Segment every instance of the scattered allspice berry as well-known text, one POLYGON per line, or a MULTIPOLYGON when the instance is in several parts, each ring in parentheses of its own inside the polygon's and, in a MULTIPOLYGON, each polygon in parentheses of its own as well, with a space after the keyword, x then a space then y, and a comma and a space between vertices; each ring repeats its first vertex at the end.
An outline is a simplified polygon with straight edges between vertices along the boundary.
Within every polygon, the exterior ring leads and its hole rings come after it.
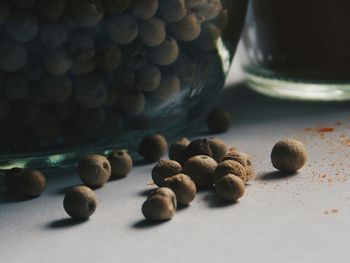
POLYGON ((19 168, 13 168, 5 172, 4 179, 4 185, 9 192, 12 193, 18 193, 20 192, 19 185, 19 180, 20 176, 23 171, 23 169, 19 168))
POLYGON ((108 158, 109 161, 111 166, 111 173, 112 177, 117 178, 122 178, 127 176, 130 172, 133 166, 133 161, 127 150, 117 150, 112 153, 108 158))
POLYGON ((80 178, 86 186, 93 188, 101 187, 110 179, 111 173, 111 166, 107 158, 103 156, 94 154, 86 157, 81 160, 78 165, 78 173, 80 178))
POLYGON ((274 167, 282 172, 291 173, 295 172, 304 166, 307 160, 307 152, 305 147, 302 142, 295 139, 284 139, 275 144, 271 153, 271 160, 274 167))
POLYGON ((169 149, 169 159, 174 160, 181 164, 182 166, 186 162, 185 153, 187 147, 190 143, 190 141, 188 138, 184 137, 178 141, 172 144, 171 145, 169 149))
POLYGON ((157 134, 153 134, 155 135, 151 135, 144 137, 144 139, 140 143, 138 152, 146 161, 151 162, 155 162, 159 160, 165 153, 167 151, 168 145, 166 140, 163 135, 157 134))
POLYGON ((230 128, 231 120, 231 114, 223 109, 215 108, 208 114, 207 119, 207 125, 211 133, 221 133, 226 132, 230 128))
POLYGON ((187 175, 193 180, 196 185, 197 189, 208 188, 212 187, 214 182, 213 177, 214 177, 214 173, 217 166, 217 162, 212 158, 208 156, 203 155, 199 155, 191 158, 186 162, 183 169, 183 173, 187 175))
POLYGON ((212 158, 218 162, 221 162, 224 157, 227 153, 228 149, 224 141, 220 139, 216 138, 211 138, 208 140, 212 153, 212 158))
POLYGON ((186 160, 187 160, 194 156, 201 155, 205 155, 211 157, 212 157, 213 154, 209 143, 208 139, 204 138, 205 139, 198 139, 191 142, 187 147, 185 151, 185 156, 186 160))
POLYGON ((64 199, 63 204, 65 210, 69 216, 75 219, 87 219, 95 212, 97 204, 97 199, 95 193, 89 188, 85 186, 76 186, 66 192, 64 199))
POLYGON ((177 207, 177 202, 175 194, 171 189, 167 188, 158 188, 148 196, 147 200, 144 203, 142 207, 142 212, 144 216, 147 220, 154 221, 161 221, 170 220, 174 215, 176 211, 177 207))
POLYGON ((176 196, 177 201, 179 205, 186 206, 190 204, 194 199, 196 195, 197 189, 196 191, 196 186, 195 184, 190 177, 184 174, 177 174, 177 175, 170 177, 166 180, 166 187, 170 188, 175 194, 176 196))
POLYGON ((241 178, 243 182, 246 182, 246 171, 245 169, 239 162, 231 160, 227 160, 218 164, 214 174, 214 181, 216 182, 222 178, 224 176, 228 174, 232 174, 241 178))
POLYGON ((28 171, 24 171, 20 174, 18 184, 20 192, 27 197, 34 198, 40 196, 44 191, 46 187, 46 181, 45 177, 42 172, 41 172, 37 170, 30 170, 28 171))
POLYGON ((255 180, 256 176, 255 170, 250 156, 245 153, 236 151, 236 150, 231 149, 224 157, 222 160, 223 161, 230 160, 235 161, 239 163, 245 168, 246 172, 246 182, 248 182, 254 180, 255 180))
POLYGON ((178 174, 182 171, 182 167, 178 162, 171 160, 161 160, 156 164, 152 170, 152 178, 154 182, 157 186, 161 187, 165 186, 165 183, 166 179, 177 174, 178 174))
POLYGON ((227 201, 231 202, 235 202, 244 195, 245 189, 245 185, 243 181, 238 177, 234 175, 230 174, 228 174, 223 177, 216 182, 215 186, 218 196, 227 201))

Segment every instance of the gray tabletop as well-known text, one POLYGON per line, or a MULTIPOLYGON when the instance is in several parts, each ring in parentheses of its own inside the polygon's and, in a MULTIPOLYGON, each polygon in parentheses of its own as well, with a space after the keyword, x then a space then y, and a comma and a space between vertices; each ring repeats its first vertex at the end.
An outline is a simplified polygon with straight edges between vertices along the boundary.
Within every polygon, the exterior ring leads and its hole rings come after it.
POLYGON ((100 206, 88 222, 78 224, 68 219, 62 207, 63 193, 68 187, 81 183, 73 170, 65 169, 47 172, 48 189, 40 198, 25 201, 11 198, 2 191, 0 195, 0 262, 35 262, 39 263, 72 262, 227 262, 349 262, 350 251, 348 247, 350 240, 350 182, 349 178, 350 130, 350 107, 347 103, 327 104, 292 102, 275 100, 253 93, 240 83, 226 89, 217 103, 224 105, 233 113, 234 119, 231 130, 220 136, 226 143, 252 155, 258 172, 258 178, 248 186, 246 196, 234 205, 222 205, 213 192, 200 192, 190 207, 178 211, 173 220, 160 224, 149 224, 142 220, 141 207, 147 193, 153 187, 149 185, 151 165, 136 167, 126 179, 111 182, 97 191, 100 206), (306 166, 300 173, 293 176, 282 176, 275 172, 269 160, 269 154, 274 143, 284 137, 296 137, 304 142, 309 152, 309 160, 306 166))

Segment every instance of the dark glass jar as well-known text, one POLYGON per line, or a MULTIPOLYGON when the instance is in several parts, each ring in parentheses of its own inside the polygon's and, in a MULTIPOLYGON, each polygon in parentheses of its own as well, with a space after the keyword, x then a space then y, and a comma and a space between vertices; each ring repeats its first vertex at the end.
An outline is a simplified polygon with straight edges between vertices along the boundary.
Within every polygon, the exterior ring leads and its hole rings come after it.
POLYGON ((180 136, 197 122, 203 111, 222 88, 243 26, 248 0, 60 0, 32 0, 28 1, 0 0, 0 169, 29 166, 42 167, 74 163, 77 158, 90 152, 107 153, 112 149, 127 148, 134 153, 140 141, 146 134, 162 133, 171 141, 175 136, 180 136))
POLYGON ((262 1, 258 0, 252 0, 249 12, 249 16, 244 38, 248 56, 248 61, 246 65, 247 79, 249 84, 254 88, 263 93, 274 96, 316 100, 348 100, 350 96, 350 20, 349 16, 350 8, 350 2, 346 0, 310 0, 306 1, 300 0, 289 1, 269 0, 262 1))

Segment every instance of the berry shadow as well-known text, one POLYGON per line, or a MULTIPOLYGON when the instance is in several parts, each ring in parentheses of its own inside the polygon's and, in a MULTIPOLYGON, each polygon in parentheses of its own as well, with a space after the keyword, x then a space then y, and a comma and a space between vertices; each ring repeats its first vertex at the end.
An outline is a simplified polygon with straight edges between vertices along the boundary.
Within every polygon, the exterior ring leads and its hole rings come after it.
POLYGON ((223 208, 237 204, 237 202, 229 202, 224 200, 219 197, 216 193, 212 192, 204 196, 203 200, 206 201, 209 208, 223 208))
POLYGON ((297 176, 297 172, 291 173, 282 172, 278 171, 274 171, 270 172, 264 173, 258 176, 257 176, 256 180, 261 181, 268 181, 281 180, 290 178, 295 176, 296 174, 297 176))
POLYGON ((60 229, 72 227, 85 223, 89 220, 87 219, 77 219, 69 218, 66 218, 62 219, 56 220, 47 224, 47 228, 54 229, 60 229))
POLYGON ((151 221, 144 219, 137 222, 132 225, 132 228, 137 229, 144 229, 156 227, 164 224, 170 220, 162 221, 151 221))
POLYGON ((146 189, 139 192, 138 195, 142 197, 146 197, 150 194, 156 189, 158 188, 153 188, 151 189, 146 189))
POLYGON ((36 198, 31 198, 24 196, 20 194, 15 194, 7 192, 1 192, 0 195, 0 203, 16 203, 29 201, 36 198))

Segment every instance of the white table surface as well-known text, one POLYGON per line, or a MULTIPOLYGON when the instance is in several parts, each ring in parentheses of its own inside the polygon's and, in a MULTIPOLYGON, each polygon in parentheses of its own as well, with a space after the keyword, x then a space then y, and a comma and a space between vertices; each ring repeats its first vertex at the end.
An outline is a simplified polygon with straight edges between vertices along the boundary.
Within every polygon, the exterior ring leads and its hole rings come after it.
POLYGON ((237 84, 225 90, 218 103, 225 106, 233 113, 234 119, 230 131, 219 136, 225 140, 227 144, 247 152, 253 156, 258 176, 257 180, 251 183, 244 198, 235 205, 222 205, 212 192, 200 192, 190 207, 180 210, 171 221, 160 224, 147 224, 143 219, 141 208, 145 195, 152 187, 148 185, 150 178, 151 165, 136 167, 127 179, 111 182, 97 191, 99 203, 96 213, 87 222, 78 224, 68 218, 63 209, 62 204, 64 189, 80 183, 75 171, 63 169, 47 173, 48 189, 40 198, 25 201, 12 199, 2 190, 0 196, 0 262, 6 263, 19 262, 53 263, 72 262, 94 263, 99 262, 203 262, 284 262, 350 262, 350 190, 349 147, 350 107, 347 103, 328 104, 289 102, 270 99, 254 93, 242 85, 237 84), (305 168, 297 175, 286 177, 277 175, 270 163, 269 154, 274 143, 283 137, 296 137, 304 142, 309 152, 309 160, 305 168), (313 130, 325 126, 335 127, 337 131, 323 135, 313 130), (305 132, 304 128, 314 128, 305 132))

